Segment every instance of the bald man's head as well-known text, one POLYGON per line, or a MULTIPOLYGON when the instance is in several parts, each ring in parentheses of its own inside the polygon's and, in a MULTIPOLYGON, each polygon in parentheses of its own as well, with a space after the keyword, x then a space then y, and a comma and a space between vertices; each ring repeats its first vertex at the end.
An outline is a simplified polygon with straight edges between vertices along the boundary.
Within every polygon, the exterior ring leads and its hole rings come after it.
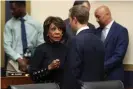
POLYGON ((111 22, 112 19, 110 10, 109 9, 107 6, 102 6, 98 7, 95 11, 95 16, 97 20, 97 21, 101 27, 104 27, 111 22))

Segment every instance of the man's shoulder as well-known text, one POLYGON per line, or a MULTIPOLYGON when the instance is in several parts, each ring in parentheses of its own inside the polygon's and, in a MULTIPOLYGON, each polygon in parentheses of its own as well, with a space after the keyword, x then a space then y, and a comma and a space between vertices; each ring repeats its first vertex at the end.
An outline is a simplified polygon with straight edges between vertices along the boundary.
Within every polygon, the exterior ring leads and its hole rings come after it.
POLYGON ((122 25, 116 22, 113 23, 112 26, 115 26, 116 29, 114 29, 117 33, 120 33, 120 32, 129 32, 127 31, 127 28, 122 25), (118 29, 116 30, 116 29, 118 29))
POLYGON ((9 24, 13 22, 14 21, 16 20, 12 17, 5 23, 8 24, 9 24))
POLYGON ((85 41, 95 39, 96 40, 100 39, 95 35, 97 34, 95 34, 91 31, 88 29, 87 28, 85 32, 84 30, 84 33, 78 35, 77 38, 82 39, 85 41))
POLYGON ((114 22, 114 26, 115 25, 118 27, 125 29, 127 29, 127 28, 120 24, 116 22, 114 22))
POLYGON ((14 22, 15 21, 13 17, 11 18, 6 22, 5 26, 12 26, 12 25, 14 22))
POLYGON ((103 44, 99 38, 95 35, 92 33, 84 33, 82 34, 81 34, 75 37, 76 46, 77 45, 79 45, 86 48, 87 47, 88 49, 88 45, 91 45, 96 44, 94 45, 99 44, 100 47, 104 45, 103 44))
POLYGON ((94 33, 89 32, 89 29, 85 29, 87 30, 83 30, 82 32, 75 36, 75 38, 77 41, 84 42, 85 40, 89 40, 90 38, 93 34, 94 33))
POLYGON ((36 25, 40 25, 41 23, 32 17, 33 16, 28 15, 28 22, 29 22, 36 25))

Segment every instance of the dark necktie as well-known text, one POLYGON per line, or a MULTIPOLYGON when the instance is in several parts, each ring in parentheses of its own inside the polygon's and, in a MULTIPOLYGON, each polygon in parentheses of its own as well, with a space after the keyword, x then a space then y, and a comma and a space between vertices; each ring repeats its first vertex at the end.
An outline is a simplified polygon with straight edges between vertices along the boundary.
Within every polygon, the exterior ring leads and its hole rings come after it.
POLYGON ((27 39, 25 26, 24 20, 25 21, 23 18, 20 18, 21 24, 21 37, 23 49, 23 52, 24 54, 27 47, 27 39))

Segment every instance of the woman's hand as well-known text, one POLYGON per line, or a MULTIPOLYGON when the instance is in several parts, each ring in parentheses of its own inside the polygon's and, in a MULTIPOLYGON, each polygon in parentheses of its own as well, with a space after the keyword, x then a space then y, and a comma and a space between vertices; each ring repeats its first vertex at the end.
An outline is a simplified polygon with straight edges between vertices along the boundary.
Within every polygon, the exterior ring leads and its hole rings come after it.
POLYGON ((54 60, 53 60, 51 64, 48 65, 48 70, 51 70, 59 68, 60 64, 60 60, 58 59, 54 60))

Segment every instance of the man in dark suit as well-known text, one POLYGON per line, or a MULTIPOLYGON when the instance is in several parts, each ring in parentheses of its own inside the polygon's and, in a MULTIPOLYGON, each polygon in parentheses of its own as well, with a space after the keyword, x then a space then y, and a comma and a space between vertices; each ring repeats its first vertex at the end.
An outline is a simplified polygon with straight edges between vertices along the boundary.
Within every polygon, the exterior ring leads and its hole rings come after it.
POLYGON ((89 17, 89 13, 87 8, 81 5, 79 5, 72 7, 70 10, 69 16, 70 22, 70 26, 71 24, 72 29, 76 31, 76 35, 70 42, 70 43, 67 56, 67 62, 64 75, 64 84, 63 89, 76 89, 80 88, 78 80, 79 81, 87 82, 90 81, 100 81, 103 79, 104 73, 104 47, 102 41, 95 36, 89 29, 90 29, 87 25, 89 17))
MULTIPOLYGON (((69 19, 69 18, 65 20, 66 26, 66 31, 68 38, 68 40, 72 38, 75 34, 77 32, 72 31, 71 28, 70 24, 69 21, 70 23, 69 19)), ((72 5, 74 6, 78 5, 82 5, 86 7, 88 10, 89 12, 90 10, 90 4, 88 0, 84 0, 80 1, 79 0, 75 0, 74 4, 72 5)), ((92 31, 95 31, 95 26, 92 24, 88 22, 88 24, 87 24, 92 31)))
POLYGON ((119 80, 123 81, 124 77, 124 72, 123 63, 122 65, 124 57, 127 50, 129 40, 128 37, 128 33, 127 29, 114 21, 111 16, 111 13, 108 7, 106 6, 100 6, 100 7, 96 9, 95 14, 96 19, 100 26, 97 30, 96 35, 98 35, 104 43, 105 49, 105 55, 104 68, 105 72, 106 80, 119 80))

